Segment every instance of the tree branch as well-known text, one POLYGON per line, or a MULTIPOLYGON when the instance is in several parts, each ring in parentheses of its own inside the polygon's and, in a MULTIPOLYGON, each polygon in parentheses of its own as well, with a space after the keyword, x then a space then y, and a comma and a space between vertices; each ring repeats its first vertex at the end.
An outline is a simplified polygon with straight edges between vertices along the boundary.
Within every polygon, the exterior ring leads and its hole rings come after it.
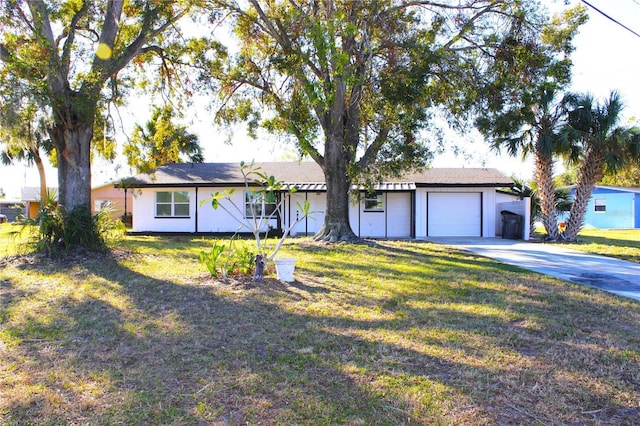
POLYGON ((377 155, 384 144, 387 140, 390 129, 385 123, 384 119, 380 121, 383 123, 375 138, 374 142, 366 149, 364 154, 357 163, 357 167, 359 172, 366 170, 369 165, 376 159, 377 155))
POLYGON ((36 29, 32 24, 30 20, 29 20, 19 4, 14 4, 15 9, 23 22, 32 32, 32 33, 36 34, 36 29))
POLYGON ((33 18, 34 27, 33 28, 36 36, 43 36, 47 42, 52 52, 55 52, 56 48, 55 39, 54 37, 45 3, 41 1, 34 0, 28 2, 29 7, 33 18))
MULTIPOLYGON (((152 23, 149 18, 149 13, 146 14, 139 34, 135 40, 127 46, 119 57, 111 59, 102 64, 101 80, 104 81, 122 69, 135 57, 140 54, 145 47, 144 46, 148 41, 164 31, 169 27, 173 25, 188 13, 189 9, 187 8, 179 12, 155 29, 150 28, 152 23)), ((113 47, 112 43, 109 47, 113 47)))
POLYGON ((66 91, 68 88, 67 74, 64 73, 64 68, 59 66, 59 59, 57 55, 57 48, 45 2, 34 0, 28 3, 33 20, 34 36, 43 38, 47 45, 49 68, 46 77, 54 98, 59 102, 63 102, 66 97, 66 91))
POLYGON ((88 3, 83 1, 82 6, 74 15, 69 25, 67 36, 63 46, 61 58, 61 64, 63 67, 63 74, 68 75, 70 67, 71 59, 71 54, 73 47, 75 39, 76 30, 79 20, 85 15, 89 8, 88 3))
POLYGON ((484 15, 493 11, 497 5, 503 3, 499 1, 497 2, 488 4, 487 6, 481 9, 474 15, 470 19, 466 21, 458 33, 452 37, 449 41, 442 46, 442 49, 447 50, 451 48, 454 44, 465 36, 465 34, 473 28, 473 24, 484 15))

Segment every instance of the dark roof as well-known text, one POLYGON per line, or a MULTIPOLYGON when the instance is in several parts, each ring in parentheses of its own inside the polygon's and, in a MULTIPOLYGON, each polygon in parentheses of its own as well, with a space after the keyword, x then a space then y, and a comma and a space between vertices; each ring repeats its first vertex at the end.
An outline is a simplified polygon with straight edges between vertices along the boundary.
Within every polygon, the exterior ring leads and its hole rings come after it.
MULTIPOLYGON (((239 163, 176 163, 158 167, 154 171, 126 179, 116 186, 141 187, 163 186, 168 187, 190 187, 197 186, 204 187, 241 186, 245 184, 240 169, 239 163)), ((513 181, 495 169, 485 168, 431 168, 419 173, 410 173, 400 178, 389 178, 381 185, 381 189, 401 188, 405 190, 414 187, 455 186, 480 187, 495 187, 510 186, 513 181), (409 185, 391 185, 393 184, 411 184, 409 185)), ((254 164, 254 169, 259 167, 261 171, 291 185, 310 186, 311 183, 318 190, 325 190, 324 175, 320 167, 314 162, 265 162, 254 164)))
POLYGON ((512 186, 513 181, 496 169, 490 168, 429 168, 420 173, 408 174, 402 178, 415 183, 417 187, 448 186, 468 186, 491 187, 507 187, 512 186))

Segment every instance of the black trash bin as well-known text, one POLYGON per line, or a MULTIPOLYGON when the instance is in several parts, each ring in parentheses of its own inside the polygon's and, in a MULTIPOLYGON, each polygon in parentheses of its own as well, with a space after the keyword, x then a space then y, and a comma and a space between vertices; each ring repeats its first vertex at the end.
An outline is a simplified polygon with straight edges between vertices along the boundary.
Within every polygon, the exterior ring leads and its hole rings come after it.
POLYGON ((501 211, 503 224, 502 227, 502 239, 518 239, 522 238, 522 216, 512 212, 505 210, 501 211))

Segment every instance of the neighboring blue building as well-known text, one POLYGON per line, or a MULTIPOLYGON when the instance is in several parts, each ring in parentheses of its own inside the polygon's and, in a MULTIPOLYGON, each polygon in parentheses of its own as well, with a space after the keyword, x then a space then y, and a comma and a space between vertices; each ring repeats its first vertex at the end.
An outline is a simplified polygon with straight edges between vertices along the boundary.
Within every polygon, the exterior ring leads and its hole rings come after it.
MULTIPOLYGON (((640 188, 619 187, 605 186, 596 186, 590 199, 585 217, 585 226, 604 229, 621 229, 640 228, 640 188)), ((573 194, 576 187, 572 187, 573 194)))

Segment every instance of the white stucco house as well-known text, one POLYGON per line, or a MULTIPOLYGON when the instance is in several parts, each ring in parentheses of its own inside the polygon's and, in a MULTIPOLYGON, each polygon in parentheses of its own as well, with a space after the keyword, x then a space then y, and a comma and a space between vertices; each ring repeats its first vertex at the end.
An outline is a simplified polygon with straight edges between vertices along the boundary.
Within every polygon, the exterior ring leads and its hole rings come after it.
MULTIPOLYGON (((391 179, 375 186, 375 192, 369 193, 353 188, 361 197, 351 195, 350 222, 355 233, 362 238, 422 238, 438 236, 458 236, 495 237, 499 232, 499 211, 496 188, 511 186, 512 181, 497 170, 485 168, 432 168, 420 173, 408 174, 398 179, 391 179)), ((236 205, 246 207, 250 201, 246 198, 243 176, 237 163, 183 163, 162 166, 147 174, 143 174, 127 179, 120 184, 132 189, 133 232, 146 233, 174 232, 179 233, 232 233, 238 231, 238 223, 222 209, 215 210, 205 201, 214 192, 235 188, 234 199, 236 205)), ((291 235, 314 235, 323 225, 326 200, 326 186, 321 168, 315 162, 267 162, 254 164, 265 173, 298 189, 294 194, 283 193, 284 201, 281 216, 269 226, 285 228, 301 214, 297 207, 299 202, 307 200, 313 214, 296 225, 291 235)), ((264 203, 261 208, 268 212, 270 206, 264 203)))

